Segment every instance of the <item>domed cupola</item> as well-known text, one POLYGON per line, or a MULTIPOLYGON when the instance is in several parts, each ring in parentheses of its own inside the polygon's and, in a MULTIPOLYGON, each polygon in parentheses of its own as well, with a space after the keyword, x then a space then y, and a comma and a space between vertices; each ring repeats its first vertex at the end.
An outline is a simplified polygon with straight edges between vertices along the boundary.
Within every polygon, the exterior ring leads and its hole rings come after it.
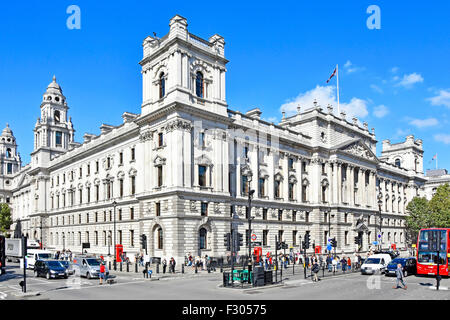
POLYGON ((54 75, 52 81, 48 86, 46 91, 43 96, 43 103, 52 103, 64 105, 66 104, 65 98, 63 94, 62 90, 60 86, 56 81, 56 77, 54 75))
POLYGON ((13 137, 13 133, 9 126, 8 122, 6 125, 6 128, 2 131, 2 135, 0 136, 5 137, 13 137))

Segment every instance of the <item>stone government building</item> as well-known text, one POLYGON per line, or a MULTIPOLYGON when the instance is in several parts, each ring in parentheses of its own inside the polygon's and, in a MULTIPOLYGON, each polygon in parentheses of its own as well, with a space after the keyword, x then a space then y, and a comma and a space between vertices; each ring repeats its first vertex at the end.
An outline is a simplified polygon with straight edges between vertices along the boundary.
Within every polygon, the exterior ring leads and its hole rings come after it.
MULTIPOLYGON (((44 93, 34 131, 34 146, 30 163, 22 168, 16 141, 8 125, 0 136, 0 201, 10 203, 14 222, 21 221, 23 233, 42 242, 45 247, 60 250, 64 248, 80 253, 82 243, 90 242, 89 252, 106 254, 113 251, 114 201, 116 205, 116 242, 123 244, 125 252, 130 256, 140 251, 140 234, 147 234, 149 256, 184 258, 186 253, 215 256, 227 255, 223 235, 229 231, 232 212, 236 211, 245 224, 239 226, 239 232, 246 234, 248 187, 255 190, 251 213, 253 217, 252 230, 263 245, 263 253, 275 250, 275 235, 297 250, 306 232, 310 233, 312 242, 325 248, 328 238, 336 236, 339 252, 353 253, 356 248, 354 236, 363 235, 362 251, 367 251, 377 236, 379 225, 378 193, 382 194, 382 236, 384 249, 395 243, 398 248, 406 248, 404 229, 407 203, 416 195, 423 195, 427 179, 423 173, 423 142, 410 134, 403 143, 391 144, 389 140, 383 140, 381 158, 376 156, 376 140, 373 128, 370 132, 366 122, 361 126, 356 118, 348 121, 344 112, 335 116, 332 105, 323 109, 318 103, 300 108, 295 116, 284 117, 278 125, 262 120, 260 110, 256 108, 244 114, 228 108, 226 97, 226 63, 224 38, 216 34, 206 41, 188 32, 186 19, 177 15, 170 20, 170 32, 162 38, 148 37, 144 40, 142 66, 143 98, 141 114, 123 113, 123 124, 116 126, 102 124, 100 136, 85 133, 83 143, 75 142, 73 125, 68 113, 68 102, 55 78, 44 93)), ((248 249, 243 247, 240 253, 245 254, 248 249)))

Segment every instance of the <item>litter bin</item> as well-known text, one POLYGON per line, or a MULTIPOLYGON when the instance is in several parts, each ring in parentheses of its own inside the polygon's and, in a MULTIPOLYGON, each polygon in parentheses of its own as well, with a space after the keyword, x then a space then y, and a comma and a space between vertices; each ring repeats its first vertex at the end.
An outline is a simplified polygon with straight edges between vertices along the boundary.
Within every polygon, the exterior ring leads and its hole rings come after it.
POLYGON ((254 269, 253 274, 253 286, 264 286, 265 284, 265 273, 264 268, 260 266, 256 266, 254 269))
POLYGON ((271 271, 265 271, 264 274, 264 283, 265 285, 269 284, 273 284, 273 272, 271 271))

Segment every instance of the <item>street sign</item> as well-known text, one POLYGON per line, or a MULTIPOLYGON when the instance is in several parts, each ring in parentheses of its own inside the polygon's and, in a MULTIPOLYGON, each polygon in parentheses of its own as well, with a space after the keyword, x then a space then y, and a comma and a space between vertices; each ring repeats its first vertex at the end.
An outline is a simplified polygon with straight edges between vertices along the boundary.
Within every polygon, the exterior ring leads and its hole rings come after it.
POLYGON ((17 257, 21 257, 23 256, 22 249, 22 239, 18 238, 14 238, 16 239, 5 239, 5 255, 8 256, 17 257))
POLYGON ((416 244, 412 244, 412 248, 416 248, 416 244))
POLYGON ((381 239, 382 235, 380 234, 377 235, 378 239, 381 239))
POLYGON ((330 243, 328 243, 327 246, 327 250, 330 251, 332 250, 332 247, 330 243))
POLYGON ((253 241, 257 240, 257 238, 256 234, 252 234, 251 236, 251 240, 253 241))
POLYGON ((378 241, 373 241, 372 244, 374 245, 378 245, 378 241))

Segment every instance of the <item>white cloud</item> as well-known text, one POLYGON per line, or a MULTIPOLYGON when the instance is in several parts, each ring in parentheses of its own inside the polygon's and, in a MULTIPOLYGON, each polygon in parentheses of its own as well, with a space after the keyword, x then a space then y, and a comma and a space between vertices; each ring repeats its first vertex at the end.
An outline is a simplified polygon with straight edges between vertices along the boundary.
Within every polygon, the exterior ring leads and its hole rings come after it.
POLYGON ((389 109, 384 105, 380 105, 375 107, 373 113, 377 118, 381 118, 388 114, 389 113, 389 109))
POLYGON ((382 88, 374 84, 371 84, 370 87, 371 89, 379 93, 383 93, 383 92, 382 88))
POLYGON ((434 135, 434 140, 441 142, 443 142, 445 144, 450 144, 450 134, 438 134, 434 135))
MULTIPOLYGON (((406 88, 410 88, 411 87, 416 83, 422 83, 424 79, 423 78, 420 74, 414 72, 414 73, 409 74, 405 74, 401 80, 395 85, 399 86, 402 86, 406 88)), ((398 77, 394 77, 395 82, 397 79, 398 81, 398 77)))
POLYGON ((415 127, 422 128, 431 126, 435 126, 439 123, 437 119, 433 118, 429 118, 427 119, 413 119, 409 121, 409 124, 412 125, 417 126, 415 127))
POLYGON ((348 74, 363 70, 364 70, 364 67, 360 67, 353 65, 351 61, 350 60, 346 60, 348 61, 344 64, 344 71, 348 74))
POLYGON ((396 74, 399 69, 399 67, 392 67, 390 70, 390 72, 395 74, 395 72, 396 74))
MULTIPOLYGON (((281 111, 286 111, 287 115, 296 114, 298 105, 304 110, 311 108, 315 99, 324 110, 328 104, 334 106, 334 112, 337 113, 336 88, 335 86, 321 86, 317 85, 314 89, 299 94, 296 98, 290 99, 280 107, 281 111)), ((363 118, 368 115, 367 106, 367 101, 354 97, 348 103, 340 102, 340 107, 341 111, 345 111, 348 117, 356 117, 363 118)))
POLYGON ((401 129, 397 129, 397 130, 393 137, 392 136, 392 140, 396 140, 400 138, 404 138, 406 136, 410 133, 410 130, 408 129, 405 130, 401 129))
POLYGON ((278 121, 276 117, 268 117, 270 118, 265 119, 267 118, 263 118, 263 120, 271 123, 274 122, 272 123, 277 123, 278 121))
POLYGON ((440 90, 438 94, 436 96, 426 99, 430 101, 432 105, 440 106, 441 105, 445 106, 449 108, 450 108, 450 89, 446 89, 448 90, 440 90))

